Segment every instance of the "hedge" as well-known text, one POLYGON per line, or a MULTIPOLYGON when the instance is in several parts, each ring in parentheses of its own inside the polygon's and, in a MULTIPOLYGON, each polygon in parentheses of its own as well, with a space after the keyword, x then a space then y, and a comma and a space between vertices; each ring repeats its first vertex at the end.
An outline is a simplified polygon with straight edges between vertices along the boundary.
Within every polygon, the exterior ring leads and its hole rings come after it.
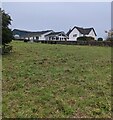
POLYGON ((111 41, 36 41, 38 42, 48 44, 59 44, 72 45, 84 45, 97 46, 113 46, 113 42, 111 41))

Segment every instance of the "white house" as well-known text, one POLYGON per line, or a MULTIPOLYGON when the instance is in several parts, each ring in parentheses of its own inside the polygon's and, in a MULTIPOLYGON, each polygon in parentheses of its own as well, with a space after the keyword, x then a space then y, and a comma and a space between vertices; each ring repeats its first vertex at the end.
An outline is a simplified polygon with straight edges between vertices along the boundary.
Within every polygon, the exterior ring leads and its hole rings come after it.
POLYGON ((48 30, 46 31, 42 31, 29 33, 25 35, 24 34, 24 39, 26 39, 32 41, 42 41, 46 40, 46 37, 44 37, 52 32, 54 31, 52 30, 48 30))
POLYGON ((43 41, 47 40, 58 41, 65 41, 69 38, 68 37, 63 31, 59 32, 55 32, 52 30, 40 31, 36 32, 24 31, 16 29, 13 30, 13 35, 15 38, 15 39, 30 40, 31 42, 36 41, 43 41))
POLYGON ((15 39, 30 40, 31 42, 36 41, 43 41, 47 40, 58 41, 77 41, 77 38, 83 36, 88 36, 93 37, 96 41, 96 36, 97 36, 95 31, 94 28, 88 28, 76 27, 76 26, 74 27, 65 34, 63 31, 59 32, 55 32, 52 30, 40 31, 36 32, 26 31, 15 29, 13 31, 13 37, 14 35, 15 39))
POLYGON ((96 36, 97 36, 95 31, 94 28, 83 28, 75 26, 75 27, 72 28, 72 29, 67 32, 67 34, 69 38, 67 41, 77 41, 77 38, 83 36, 88 36, 93 37, 96 41, 96 36))
POLYGON ((46 40, 45 37, 45 35, 49 34, 54 31, 52 30, 41 31, 35 32, 27 31, 15 29, 13 31, 13 35, 15 39, 20 39, 24 40, 24 39, 32 41, 45 40, 46 40))

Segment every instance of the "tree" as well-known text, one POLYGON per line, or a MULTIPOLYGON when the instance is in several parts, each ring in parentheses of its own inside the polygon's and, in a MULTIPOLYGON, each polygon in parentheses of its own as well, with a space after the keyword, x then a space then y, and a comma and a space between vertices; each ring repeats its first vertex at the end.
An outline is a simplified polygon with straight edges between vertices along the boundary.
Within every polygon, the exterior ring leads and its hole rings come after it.
POLYGON ((106 40, 107 41, 113 41, 113 37, 109 38, 111 37, 107 37, 106 40))
POLYGON ((4 46, 12 41, 13 37, 12 31, 9 27, 10 24, 11 26, 11 20, 12 22, 10 15, 4 12, 6 11, 2 10, 3 11, 0 10, 2 14, 2 45, 4 45, 4 46))

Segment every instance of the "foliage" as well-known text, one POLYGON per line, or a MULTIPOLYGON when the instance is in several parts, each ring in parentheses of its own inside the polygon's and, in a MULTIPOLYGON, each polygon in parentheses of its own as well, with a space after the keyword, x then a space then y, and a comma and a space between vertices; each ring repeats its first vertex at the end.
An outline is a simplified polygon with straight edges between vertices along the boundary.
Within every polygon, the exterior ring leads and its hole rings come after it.
POLYGON ((11 50, 12 52, 12 46, 8 45, 6 45, 2 47, 2 54, 9 53, 11 50))
POLYGON ((26 40, 25 38, 24 42, 29 42, 31 40, 26 40))
POLYGON ((2 117, 5 118, 81 118, 79 117, 88 118, 111 118, 111 109, 110 111, 111 105, 111 47, 80 46, 56 45, 35 43, 29 44, 31 43, 19 42, 15 41, 10 44, 14 47, 12 53, 9 58, 9 56, 3 56, 3 72, 2 95, 3 103, 2 101, 3 110, 2 108, 3 113, 2 117))
POLYGON ((13 37, 11 29, 10 30, 9 25, 11 25, 11 18, 9 14, 8 16, 7 12, 6 14, 4 10, 1 11, 2 15, 2 44, 4 45, 10 43, 12 41, 13 37))
POLYGON ((78 37, 77 40, 78 41, 94 41, 94 38, 89 36, 90 37, 86 36, 80 36, 82 37, 78 37))
POLYGON ((105 40, 108 41, 113 41, 113 37, 111 38, 109 37, 105 40))

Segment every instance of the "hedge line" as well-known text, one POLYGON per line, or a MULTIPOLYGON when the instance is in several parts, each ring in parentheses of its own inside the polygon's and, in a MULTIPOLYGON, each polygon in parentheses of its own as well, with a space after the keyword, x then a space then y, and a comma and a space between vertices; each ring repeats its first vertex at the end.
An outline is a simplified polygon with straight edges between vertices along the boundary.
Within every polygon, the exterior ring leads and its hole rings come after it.
POLYGON ((84 45, 97 46, 108 46, 112 47, 113 46, 113 42, 109 41, 35 41, 37 42, 49 44, 58 44, 71 45, 84 45))
MULTIPOLYGON (((37 40, 39 41, 33 41, 37 43, 41 42, 39 43, 52 44, 58 44, 71 45, 84 45, 97 46, 108 46, 112 47, 113 45, 113 41, 51 41, 41 40, 37 40)), ((20 41, 29 42, 28 40, 19 40, 20 41)), ((17 40, 17 41, 18 41, 18 40, 17 40)))

